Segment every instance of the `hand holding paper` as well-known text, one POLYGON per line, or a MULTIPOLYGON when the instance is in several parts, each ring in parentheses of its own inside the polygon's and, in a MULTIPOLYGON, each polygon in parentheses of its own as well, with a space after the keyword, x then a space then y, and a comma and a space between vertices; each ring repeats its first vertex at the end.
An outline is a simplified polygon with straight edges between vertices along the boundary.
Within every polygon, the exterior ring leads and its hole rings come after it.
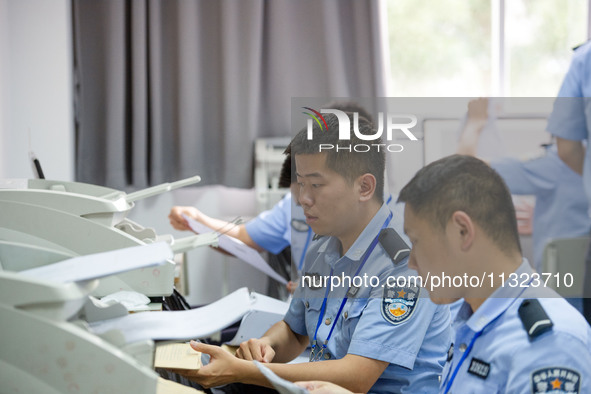
MULTIPOLYGON (((287 280, 272 269, 256 250, 248 246, 239 240, 222 234, 218 235, 219 247, 269 276, 274 279, 283 284, 287 284, 287 280)), ((206 233, 213 232, 214 230, 185 215, 183 217, 186 219, 191 229, 197 233, 206 233)))
POLYGON ((191 347, 188 343, 170 343, 157 346, 155 354, 154 365, 155 368, 176 369, 199 370, 202 366, 201 361, 201 353, 194 350, 191 347))

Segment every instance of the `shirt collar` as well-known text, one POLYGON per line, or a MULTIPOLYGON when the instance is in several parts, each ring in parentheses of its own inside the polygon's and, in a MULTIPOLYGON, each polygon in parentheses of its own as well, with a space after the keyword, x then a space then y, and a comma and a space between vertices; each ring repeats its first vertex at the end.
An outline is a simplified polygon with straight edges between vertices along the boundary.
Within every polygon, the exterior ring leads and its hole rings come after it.
MULTIPOLYGON (((346 253, 344 257, 352 261, 359 261, 369 247, 374 238, 380 231, 386 219, 390 213, 390 211, 387 205, 383 204, 346 253)), ((339 253, 340 243, 336 237, 331 237, 319 247, 318 252, 321 253, 339 253)))
POLYGON ((470 317, 470 310, 466 302, 461 308, 457 317, 458 320, 465 320, 465 324, 474 332, 478 332, 482 330, 495 319, 506 311, 525 290, 527 287, 521 287, 522 279, 522 274, 525 274, 525 277, 530 278, 533 271, 527 259, 523 258, 521 264, 514 272, 517 276, 517 282, 510 278, 507 278, 503 285, 495 290, 474 313, 470 317), (515 283, 518 286, 510 286, 515 283))

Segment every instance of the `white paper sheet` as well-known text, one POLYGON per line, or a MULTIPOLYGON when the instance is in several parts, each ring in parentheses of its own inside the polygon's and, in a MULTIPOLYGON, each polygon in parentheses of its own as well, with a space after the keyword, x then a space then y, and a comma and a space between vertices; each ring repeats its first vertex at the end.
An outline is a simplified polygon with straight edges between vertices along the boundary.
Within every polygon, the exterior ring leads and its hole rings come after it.
POLYGON ((191 310, 179 311, 143 312, 90 324, 91 330, 98 335, 111 330, 120 330, 123 334, 127 343, 148 339, 173 340, 183 340, 205 338, 239 321, 251 308, 251 300, 248 289, 244 287, 215 302, 203 307, 191 310))
POLYGON ((165 241, 152 244, 143 245, 83 256, 74 257, 60 262, 22 271, 19 273, 31 277, 63 283, 83 281, 117 274, 135 269, 162 265, 168 260, 173 258, 173 254, 169 245, 165 241))
POLYGON ((282 378, 277 375, 263 364, 257 361, 253 361, 253 362, 261 372, 269 381, 277 391, 281 394, 306 394, 310 392, 303 388, 298 386, 293 383, 282 378))
MULTIPOLYGON (((250 247, 239 240, 226 235, 220 234, 218 237, 219 247, 269 276, 283 284, 287 284, 287 280, 272 269, 256 250, 250 247)), ((214 230, 187 216, 183 215, 192 230, 198 234, 214 232, 214 230)))

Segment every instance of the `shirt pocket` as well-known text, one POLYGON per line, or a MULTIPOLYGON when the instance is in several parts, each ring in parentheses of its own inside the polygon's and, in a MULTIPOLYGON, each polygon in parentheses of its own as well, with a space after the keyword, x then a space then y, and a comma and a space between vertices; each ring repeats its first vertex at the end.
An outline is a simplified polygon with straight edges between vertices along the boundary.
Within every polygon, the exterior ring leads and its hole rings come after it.
POLYGON ((322 306, 324 299, 319 297, 311 297, 304 300, 305 314, 305 322, 307 330, 308 336, 312 342, 314 335, 318 321, 321 312, 322 306))
POLYGON ((366 300, 359 300, 353 299, 348 301, 345 305, 341 314, 342 323, 341 324, 341 329, 343 333, 346 337, 351 338, 362 315, 364 311, 367 304, 366 300))

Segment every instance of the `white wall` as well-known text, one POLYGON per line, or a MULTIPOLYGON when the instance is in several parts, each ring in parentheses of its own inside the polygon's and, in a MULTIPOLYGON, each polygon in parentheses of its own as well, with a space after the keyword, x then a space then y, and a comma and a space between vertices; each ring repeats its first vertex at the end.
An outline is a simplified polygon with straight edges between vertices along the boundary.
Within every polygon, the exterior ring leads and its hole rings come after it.
POLYGON ((73 124, 71 8, 69 0, 0 0, 0 178, 30 178, 33 174, 28 158, 30 129, 31 147, 41 162, 45 174, 48 179, 74 180, 74 141, 73 124))

